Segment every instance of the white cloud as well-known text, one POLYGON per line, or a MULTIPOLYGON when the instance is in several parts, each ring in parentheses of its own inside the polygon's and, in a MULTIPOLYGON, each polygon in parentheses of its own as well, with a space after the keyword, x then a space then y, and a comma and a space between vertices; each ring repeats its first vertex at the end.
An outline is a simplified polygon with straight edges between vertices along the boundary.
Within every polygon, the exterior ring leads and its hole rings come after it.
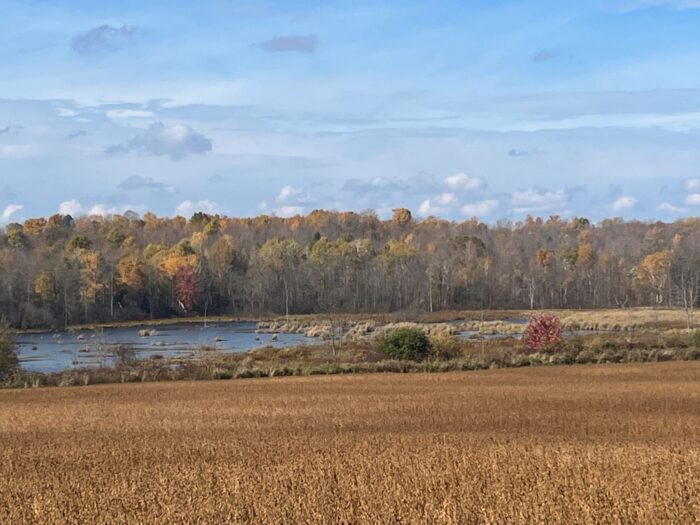
POLYGON ((692 191, 700 189, 700 179, 696 178, 694 179, 688 179, 686 182, 686 187, 688 191, 692 191))
POLYGON ((295 199, 302 195, 302 190, 293 187, 289 185, 285 185, 280 191, 275 201, 279 203, 285 203, 295 199))
POLYGON ((700 193, 693 193, 689 195, 688 195, 685 202, 688 205, 696 206, 700 205, 700 193))
POLYGON ((103 204, 96 204, 89 209, 87 215, 90 216, 100 216, 104 217, 108 215, 108 212, 105 205, 103 204))
POLYGON ((134 207, 129 205, 125 205, 113 207, 108 207, 104 204, 100 203, 84 207, 77 199, 74 199, 60 203, 58 213, 62 215, 70 215, 74 217, 81 215, 106 217, 112 215, 125 213, 127 211, 139 207, 134 207))
POLYGON ((469 217, 474 217, 487 216, 497 209, 499 202, 493 199, 489 199, 472 203, 468 203, 462 206, 461 209, 462 214, 469 217))
POLYGON ((105 115, 110 118, 116 119, 123 118, 144 118, 153 117, 154 115, 153 111, 143 110, 119 109, 113 110, 108 110, 105 115))
POLYGON ((478 189, 482 186, 483 182, 479 177, 472 177, 462 173, 458 173, 445 178, 443 182, 453 191, 469 191, 478 189))
POLYGON ((106 154, 116 155, 134 152, 141 154, 157 156, 168 156, 173 160, 180 160, 192 154, 204 154, 212 150, 212 141, 199 132, 184 124, 177 124, 166 127, 162 122, 156 122, 142 133, 135 136, 124 144, 113 145, 105 149, 106 154))
POLYGON ((0 158, 11 159, 19 159, 34 156, 38 152, 38 148, 36 146, 28 144, 6 144, 4 145, 0 145, 0 158))
POLYGON ((79 113, 73 109, 60 107, 55 109, 57 113, 59 117, 74 117, 78 115, 79 113))
POLYGON ((671 214, 675 214, 687 212, 687 208, 678 207, 667 202, 661 204, 657 206, 657 210, 663 212, 671 214))
POLYGON ((23 210, 23 206, 18 204, 11 204, 6 207, 0 215, 0 225, 3 225, 9 222, 13 215, 19 211, 23 210))
POLYGON ((197 212, 211 213, 219 213, 220 206, 214 202, 207 200, 202 200, 195 202, 189 200, 185 200, 178 205, 176 209, 176 214, 187 217, 197 212))
POLYGON ((103 204, 94 204, 87 212, 87 216, 98 216, 107 217, 111 215, 119 214, 123 214, 127 210, 131 208, 127 206, 117 207, 108 207, 103 204))
POLYGON ((612 203, 610 207, 612 211, 619 211, 632 208, 637 202, 636 198, 628 196, 621 196, 612 203))
POLYGON ((456 196, 452 193, 442 193, 433 199, 431 198, 422 201, 418 210, 418 215, 425 217, 445 213, 449 211, 453 204, 456 204, 456 196))
POLYGON ((566 192, 562 189, 554 191, 546 191, 540 192, 530 187, 528 190, 512 193, 512 203, 515 207, 516 213, 524 213, 538 211, 542 211, 562 206, 565 204, 568 198, 566 192))
POLYGON ((442 205, 447 206, 452 204, 456 202, 456 198, 454 194, 452 193, 443 193, 436 198, 437 202, 442 205))
POLYGON ((71 199, 73 200, 61 202, 59 206, 58 213, 62 215, 68 215, 75 216, 81 213, 82 209, 80 202, 75 199, 71 199))
POLYGON ((262 201, 258 207, 261 213, 268 214, 275 216, 286 218, 298 215, 304 215, 306 211, 306 207, 301 205, 285 204, 272 208, 270 208, 267 201, 262 201))
POLYGON ((306 213, 307 205, 312 204, 314 201, 309 194, 300 189, 294 187, 290 185, 283 186, 274 201, 278 206, 270 207, 267 200, 261 202, 258 208, 263 213, 269 213, 276 216, 286 218, 298 215, 302 215, 306 213))
POLYGON ((427 200, 422 201, 419 207, 418 211, 418 215, 425 217, 439 214, 444 212, 444 208, 432 204, 430 199, 425 199, 427 200))
POLYGON ((272 211, 281 216, 290 216, 303 213, 303 211, 307 205, 313 204, 314 201, 309 194, 301 190, 290 185, 285 185, 280 191, 274 200, 280 207, 272 211))
POLYGON ((302 206, 280 206, 273 210, 274 215, 281 217, 286 218, 298 215, 303 215, 305 212, 305 208, 302 206))

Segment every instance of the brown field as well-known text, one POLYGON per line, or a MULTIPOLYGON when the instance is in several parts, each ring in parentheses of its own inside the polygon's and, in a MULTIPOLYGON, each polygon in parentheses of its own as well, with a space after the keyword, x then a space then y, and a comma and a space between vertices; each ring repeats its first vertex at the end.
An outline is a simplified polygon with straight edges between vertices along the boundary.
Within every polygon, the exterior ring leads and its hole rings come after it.
POLYGON ((700 519, 700 362, 654 364, 545 367, 444 374, 376 375, 258 379, 243 381, 179 382, 0 391, 0 523, 455 523, 621 523, 698 523, 700 519))

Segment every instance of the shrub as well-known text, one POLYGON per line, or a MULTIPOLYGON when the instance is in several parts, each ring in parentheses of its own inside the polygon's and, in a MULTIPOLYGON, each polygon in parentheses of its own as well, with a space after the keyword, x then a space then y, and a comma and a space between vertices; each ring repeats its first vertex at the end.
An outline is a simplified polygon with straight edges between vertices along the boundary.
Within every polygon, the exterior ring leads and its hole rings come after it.
POLYGON ((4 321, 0 320, 0 381, 4 381, 18 370, 19 364, 17 353, 15 349, 15 337, 14 333, 4 321))
POLYGON ((700 348, 700 329, 696 329, 691 332, 690 337, 690 344, 696 348, 700 348))
MULTIPOLYGON (((684 336, 681 332, 675 331, 665 334, 663 337, 663 343, 666 348, 687 348, 689 345, 688 336, 684 336)), ((692 334, 690 334, 690 338, 692 342, 692 334)))
POLYGON ((576 357, 576 362, 580 364, 584 364, 593 363, 596 361, 596 354, 592 350, 585 350, 580 351, 576 357))
POLYGON ((541 315, 533 315, 530 319, 523 333, 522 340, 528 350, 532 351, 547 352, 555 351, 561 341, 561 326, 558 318, 550 315, 543 314, 541 315))
POLYGON ((262 370, 258 368, 253 368, 249 369, 245 369, 237 371, 234 375, 234 379, 244 379, 265 377, 267 374, 262 370))
POLYGON ((700 360, 700 348, 691 348, 693 349, 688 349, 685 353, 685 359, 690 360, 700 360))
POLYGON ((453 359, 459 356, 461 352, 458 341, 454 336, 444 333, 442 333, 430 338, 430 353, 432 357, 441 360, 446 360, 453 359))
POLYGON ((221 368, 216 368, 211 371, 211 378, 217 380, 224 380, 233 379, 234 375, 233 371, 221 368))
POLYGON ((379 348, 380 351, 391 358, 403 360, 421 360, 428 356, 430 349, 430 343, 424 331, 417 328, 400 328, 389 333, 380 341, 379 348))
POLYGON ((134 366, 138 361, 135 350, 131 347, 124 345, 117 345, 113 350, 115 365, 119 368, 130 368, 134 366))

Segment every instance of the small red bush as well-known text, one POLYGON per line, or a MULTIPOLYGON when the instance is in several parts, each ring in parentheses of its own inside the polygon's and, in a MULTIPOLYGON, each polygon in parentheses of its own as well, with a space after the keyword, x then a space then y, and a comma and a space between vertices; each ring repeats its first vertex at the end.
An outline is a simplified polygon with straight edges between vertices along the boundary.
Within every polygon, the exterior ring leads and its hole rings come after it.
POLYGON ((553 351, 561 340, 561 326, 558 318, 554 316, 543 314, 538 314, 531 317, 525 330, 522 337, 522 341, 529 350, 534 351, 553 351))

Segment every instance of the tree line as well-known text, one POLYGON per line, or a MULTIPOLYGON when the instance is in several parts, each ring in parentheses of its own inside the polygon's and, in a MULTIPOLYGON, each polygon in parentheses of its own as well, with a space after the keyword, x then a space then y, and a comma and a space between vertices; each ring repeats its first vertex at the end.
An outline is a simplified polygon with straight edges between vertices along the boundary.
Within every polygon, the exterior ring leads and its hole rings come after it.
POLYGON ((356 312, 436 311, 451 309, 589 308, 640 306, 684 306, 690 315, 697 304, 700 285, 700 218, 689 218, 670 223, 608 219, 596 224, 584 218, 528 218, 519 222, 502 221, 490 226, 475 219, 459 222, 436 219, 415 220, 408 209, 400 208, 386 221, 372 213, 314 211, 307 216, 238 218, 196 213, 190 219, 157 217, 153 213, 74 218, 61 214, 10 224, 0 231, 0 315, 15 327, 60 327, 74 324, 199 315, 242 315, 356 312))

